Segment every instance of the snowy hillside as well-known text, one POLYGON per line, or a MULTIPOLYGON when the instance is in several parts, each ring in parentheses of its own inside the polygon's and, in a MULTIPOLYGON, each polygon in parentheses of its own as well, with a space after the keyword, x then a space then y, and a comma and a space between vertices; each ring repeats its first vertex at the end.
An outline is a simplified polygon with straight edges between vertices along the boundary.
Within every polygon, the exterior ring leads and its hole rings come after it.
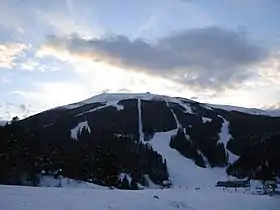
MULTIPOLYGON (((100 94, 85 100, 77 103, 71 104, 61 107, 59 108, 62 108, 73 109, 87 104, 100 103, 104 103, 105 105, 101 107, 104 108, 109 106, 113 106, 122 111, 123 107, 117 103, 121 102, 119 101, 131 99, 152 100, 162 101, 171 102, 177 103, 184 107, 187 111, 188 112, 192 113, 190 107, 183 103, 181 98, 179 98, 162 95, 158 95, 149 93, 104 93, 100 94)), ((183 99, 185 101, 189 101, 191 100, 186 99, 183 99)))
POLYGON ((216 108, 216 109, 220 109, 228 111, 236 111, 249 114, 256 115, 261 115, 275 117, 279 117, 280 115, 280 110, 266 110, 251 108, 247 108, 235 106, 225 105, 207 104, 205 104, 209 107, 216 108))
POLYGON ((188 159, 183 156, 176 150, 171 148, 169 145, 171 135, 173 135, 177 132, 175 130, 168 132, 156 133, 152 140, 149 142, 156 151, 164 157, 167 161, 168 168, 171 182, 172 182, 174 187, 177 188, 183 187, 184 188, 189 188, 200 187, 198 188, 214 187, 217 182, 221 180, 226 180, 228 177, 225 172, 224 168, 202 168, 197 166, 192 160, 188 159))
POLYGON ((274 210, 278 210, 280 205, 280 201, 278 197, 261 196, 236 193, 214 192, 198 190, 173 189, 161 190, 147 190, 133 191, 80 189, 26 187, 0 186, 0 196, 1 210, 79 210, 77 209, 86 210, 129 210, 133 209, 138 210, 172 210, 176 209, 193 210, 274 210))
MULTIPOLYGON (((187 111, 188 113, 192 113, 191 108, 181 101, 196 102, 191 100, 183 98, 177 97, 173 97, 148 93, 102 93, 100 94, 80 102, 75 103, 60 107, 58 108, 62 108, 73 109, 87 104, 98 103, 103 103, 105 104, 102 108, 110 106, 115 106, 120 111, 123 107, 118 104, 119 101, 130 99, 153 100, 159 100, 169 102, 177 103, 184 107, 187 111)), ((206 104, 201 104, 211 109, 212 108, 220 109, 228 111, 236 111, 254 115, 264 115, 269 116, 276 117, 280 116, 280 111, 278 110, 266 110, 251 108, 247 108, 235 106, 226 105, 206 104)))

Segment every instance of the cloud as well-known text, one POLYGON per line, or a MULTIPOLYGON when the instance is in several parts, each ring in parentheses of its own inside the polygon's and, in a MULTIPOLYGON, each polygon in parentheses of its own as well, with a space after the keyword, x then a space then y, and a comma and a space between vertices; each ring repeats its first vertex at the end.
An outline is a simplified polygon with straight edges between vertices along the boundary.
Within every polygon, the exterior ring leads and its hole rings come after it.
POLYGON ((21 119, 25 117, 29 116, 34 113, 33 112, 30 105, 22 104, 8 102, 1 104, 0 105, 0 119, 9 120, 10 120, 14 117, 17 116, 21 119))
POLYGON ((104 62, 123 69, 164 77, 189 86, 199 88, 220 89, 226 87, 231 87, 242 82, 250 77, 252 73, 249 69, 250 66, 263 60, 266 56, 266 51, 250 42, 244 33, 216 27, 209 27, 198 29, 190 29, 159 40, 155 43, 149 43, 139 39, 132 40, 124 36, 118 35, 111 37, 107 37, 91 39, 84 39, 75 35, 66 37, 49 36, 46 44, 42 47, 41 51, 54 56, 59 53, 63 52, 75 57, 92 60, 96 62, 104 62))
POLYGON ((15 62, 17 59, 24 56, 24 52, 27 48, 28 50, 28 45, 21 43, 6 43, 4 44, 0 44, 0 68, 12 68, 16 65, 15 62))
MULTIPOLYGON (((31 57, 29 58, 21 61, 16 64, 15 65, 17 69, 22 70, 31 71, 48 72, 61 71, 62 69, 62 63, 57 61, 49 60, 47 62, 43 59, 40 59, 35 57, 31 57)), ((66 64, 65 65, 66 67, 66 64)))
POLYGON ((68 14, 59 10, 59 12, 51 11, 37 10, 36 13, 37 18, 44 24, 51 27, 54 32, 54 33, 59 34, 67 35, 76 33, 77 34, 82 37, 86 38, 90 38, 98 36, 103 33, 103 31, 93 19, 90 23, 87 19, 86 20, 88 14, 84 11, 82 12, 84 12, 83 16, 78 15, 74 15, 74 13, 72 1, 67 0, 67 8, 69 8, 69 10, 70 14, 68 14))
POLYGON ((280 50, 279 50, 275 52, 274 52, 264 60, 254 67, 258 72, 261 78, 262 78, 267 81, 265 82, 270 82, 272 86, 273 85, 280 85, 280 50))
POLYGON ((28 60, 27 58, 27 60, 23 62, 18 65, 18 68, 22 70, 33 71, 37 69, 38 69, 39 65, 40 65, 39 62, 38 62, 34 60, 29 58, 28 60))
POLYGON ((26 105, 22 104, 20 105, 19 106, 20 110, 24 112, 28 109, 27 108, 26 105))
MULTIPOLYGON (((16 70, 35 71, 45 72, 50 71, 60 71, 62 67, 63 62, 56 60, 58 59, 45 59, 36 57, 34 54, 35 49, 29 44, 19 43, 6 43, 4 44, 0 44, 0 68, 12 69, 16 70)), ((10 80, 5 77, 1 76, 3 77, 0 77, 0 83, 8 83, 10 80)))

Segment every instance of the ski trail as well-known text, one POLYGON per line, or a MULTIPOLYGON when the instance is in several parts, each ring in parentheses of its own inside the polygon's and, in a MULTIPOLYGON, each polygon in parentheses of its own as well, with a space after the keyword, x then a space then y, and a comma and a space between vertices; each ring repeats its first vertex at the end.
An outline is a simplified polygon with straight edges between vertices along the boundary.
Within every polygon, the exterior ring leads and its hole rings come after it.
POLYGON ((141 99, 138 99, 138 119, 139 135, 139 140, 142 142, 144 142, 144 135, 143 131, 142 116, 141 103, 141 99))
POLYGON ((210 165, 207 158, 206 157, 198 148, 197 150, 198 154, 202 156, 203 161, 204 161, 206 169, 209 165, 210 167, 210 165))
POLYGON ((230 151, 227 148, 227 143, 230 141, 231 137, 230 133, 229 132, 229 122, 221 116, 218 117, 221 117, 223 119, 223 123, 222 125, 221 132, 219 134, 219 142, 224 144, 225 149, 227 154, 228 154, 228 160, 230 164, 231 162, 231 164, 235 162, 235 161, 240 157, 234 154, 230 151))
POLYGON ((168 102, 166 100, 166 104, 169 108, 172 113, 174 118, 176 122, 177 128, 181 128, 182 127, 181 124, 180 124, 178 119, 174 111, 170 106, 168 102))
POLYGON ((149 141, 149 143, 155 151, 162 155, 163 158, 167 160, 167 165, 170 177, 170 180, 175 188, 186 187, 204 187, 209 186, 214 187, 217 182, 218 181, 226 179, 227 176, 223 168, 202 168, 196 165, 193 160, 187 158, 180 154, 176 149, 172 149, 169 144, 170 142, 170 137, 176 133, 177 129, 166 132, 155 133, 154 137, 149 141))

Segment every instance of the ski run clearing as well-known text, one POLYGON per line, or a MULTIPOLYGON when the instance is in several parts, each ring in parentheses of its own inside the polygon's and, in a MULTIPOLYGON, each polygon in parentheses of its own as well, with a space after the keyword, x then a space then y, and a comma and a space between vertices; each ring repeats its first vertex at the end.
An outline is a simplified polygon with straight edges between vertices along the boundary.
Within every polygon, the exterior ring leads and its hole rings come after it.
POLYGON ((85 121, 83 122, 78 123, 78 124, 75 128, 71 129, 71 138, 76 140, 78 139, 78 135, 81 133, 82 129, 87 129, 90 133, 91 131, 87 121, 85 121))
POLYGON ((221 142, 223 143, 228 155, 228 157, 229 163, 233 164, 237 159, 238 161, 239 156, 238 156, 234 154, 230 151, 227 148, 227 143, 230 141, 231 137, 231 136, 229 132, 229 123, 226 119, 225 120, 222 116, 223 122, 220 134, 219 133, 220 141, 221 142))
POLYGON ((176 209, 195 210, 278 210, 280 206, 280 201, 279 197, 273 197, 257 195, 252 195, 237 193, 198 190, 172 189, 145 190, 131 191, 126 190, 92 189, 51 188, 13 186, 0 186, 0 196, 1 210, 133 210, 172 210, 176 209))
POLYGON ((214 187, 217 181, 226 180, 228 178, 224 168, 203 168, 199 167, 191 160, 186 158, 180 154, 177 150, 173 149, 169 146, 170 140, 171 135, 174 135, 177 131, 177 129, 172 131, 156 133, 152 139, 147 143, 151 144, 152 148, 160 154, 167 160, 167 164, 170 177, 170 179, 174 187, 182 188, 197 187, 201 188, 214 187))

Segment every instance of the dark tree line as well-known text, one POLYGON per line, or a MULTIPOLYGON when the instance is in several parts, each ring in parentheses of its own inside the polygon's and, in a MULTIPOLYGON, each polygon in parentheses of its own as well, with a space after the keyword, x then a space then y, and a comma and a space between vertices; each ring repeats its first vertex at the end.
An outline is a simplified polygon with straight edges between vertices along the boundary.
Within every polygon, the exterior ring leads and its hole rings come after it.
POLYGON ((247 151, 242 154, 238 160, 227 168, 227 173, 241 178, 248 177, 253 179, 268 180, 274 179, 276 177, 280 177, 280 133, 276 134, 261 136, 251 136, 250 140, 252 145, 247 151))
POLYGON ((185 128, 185 129, 181 128, 177 131, 176 135, 172 136, 170 142, 170 147, 175 149, 179 151, 183 155, 188 158, 193 159, 197 165, 205 168, 206 164, 203 159, 202 154, 206 157, 207 161, 211 167, 223 167, 227 165, 227 161, 228 159, 225 148, 223 143, 218 142, 219 138, 218 133, 220 132, 220 128, 221 124, 213 120, 211 123, 202 123, 195 126, 185 128), (187 140, 185 133, 189 136, 187 140), (197 152, 200 151, 201 153, 197 152))
POLYGON ((27 132, 21 127, 15 118, 12 123, 4 127, 0 127, 0 166, 1 170, 0 177, 0 183, 11 184, 22 184, 24 180, 25 182, 29 182, 33 185, 37 184, 36 174, 38 173, 38 169, 37 142, 36 142, 33 134, 27 132))
POLYGON ((207 159, 208 164, 212 167, 222 167, 227 166, 228 162, 225 145, 219 141, 219 134, 221 131, 223 120, 218 113, 212 110, 206 108, 195 102, 189 102, 183 101, 183 103, 187 104, 191 109, 193 113, 183 113, 184 109, 181 105, 175 104, 170 104, 179 121, 180 125, 184 128, 183 131, 189 136, 188 141, 185 141, 184 135, 179 135, 179 137, 174 137, 173 142, 173 147, 187 157, 193 159, 198 166, 205 167, 205 162, 203 165, 203 159, 201 153, 203 154, 205 160, 207 159), (204 122, 202 116, 212 119, 208 122, 204 122), (174 140, 176 140, 176 144, 174 146, 174 140))
POLYGON ((227 146, 227 148, 235 154, 239 156, 238 160, 227 168, 227 173, 234 176, 240 177, 246 177, 263 180, 271 179, 276 177, 280 177, 280 129, 280 118, 252 115, 236 112, 231 112, 229 113, 224 113, 230 122, 229 130, 232 137, 227 146))
POLYGON ((177 150, 178 151, 184 156, 187 158, 192 159, 194 160, 197 165, 201 167, 205 167, 205 164, 201 155, 202 154, 198 154, 197 150, 193 143, 188 139, 186 137, 183 129, 181 127, 174 136, 171 136, 170 143, 170 147, 177 150))
POLYGON ((210 166, 213 167, 223 167, 227 165, 227 161, 228 161, 224 145, 223 143, 219 142, 220 137, 219 134, 221 131, 223 121, 220 117, 215 119, 211 119, 213 120, 210 122, 203 123, 202 119, 201 122, 196 124, 195 126, 189 127, 187 129, 187 133, 189 133, 190 137, 191 140, 196 147, 197 148, 204 154, 208 161, 210 166))
POLYGON ((170 109, 166 104, 166 102, 162 101, 141 100, 142 117, 143 125, 143 131, 145 135, 147 140, 150 140, 155 132, 163 132, 168 131, 174 129, 176 129, 176 123, 172 113, 170 109))
POLYGON ((144 177, 148 175, 151 180, 158 185, 163 185, 163 181, 168 180, 169 175, 167 169, 166 161, 147 144, 143 144, 136 139, 129 137, 103 131, 91 133, 87 130, 83 129, 78 137, 78 141, 68 138, 67 140, 63 135, 59 141, 52 141, 51 139, 42 141, 39 136, 36 130, 27 132, 17 121, 0 128, 0 165, 3 170, 0 176, 0 183, 5 184, 24 184, 28 181, 33 185, 37 184, 42 172, 46 174, 55 176, 60 175, 71 178, 95 183, 107 186, 113 186, 122 189, 138 189, 138 184, 147 185, 147 181, 144 177), (130 183, 126 177, 121 180, 118 176, 122 173, 127 174, 132 178, 130 183))

